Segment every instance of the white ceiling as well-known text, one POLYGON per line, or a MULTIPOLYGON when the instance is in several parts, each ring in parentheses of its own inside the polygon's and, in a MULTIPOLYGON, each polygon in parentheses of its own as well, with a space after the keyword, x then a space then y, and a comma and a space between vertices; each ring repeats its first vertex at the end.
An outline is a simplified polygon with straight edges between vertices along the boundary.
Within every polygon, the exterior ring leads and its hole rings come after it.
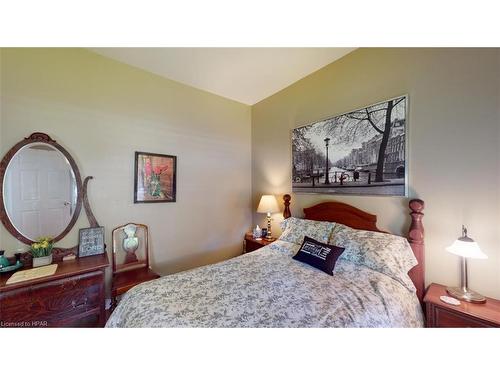
POLYGON ((252 105, 270 96, 306 76, 351 52, 355 48, 92 48, 91 50, 102 55, 162 76, 245 104, 252 105))

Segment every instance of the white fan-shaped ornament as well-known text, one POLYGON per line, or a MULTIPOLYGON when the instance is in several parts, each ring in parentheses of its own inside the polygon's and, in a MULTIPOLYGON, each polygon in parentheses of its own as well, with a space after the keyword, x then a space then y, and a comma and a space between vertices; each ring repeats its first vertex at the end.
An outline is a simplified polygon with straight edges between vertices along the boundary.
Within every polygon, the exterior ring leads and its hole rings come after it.
POLYGON ((459 300, 449 296, 443 295, 445 296, 440 296, 440 300, 448 304, 457 306, 461 304, 459 300))

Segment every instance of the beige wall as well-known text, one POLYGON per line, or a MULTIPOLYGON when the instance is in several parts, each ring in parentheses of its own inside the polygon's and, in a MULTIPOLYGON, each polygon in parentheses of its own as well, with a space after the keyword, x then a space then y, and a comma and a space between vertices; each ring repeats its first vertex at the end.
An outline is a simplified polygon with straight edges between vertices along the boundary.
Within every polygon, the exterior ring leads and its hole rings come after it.
MULTIPOLYGON (((111 229, 129 221, 144 223, 150 227, 153 268, 163 274, 218 261, 241 253, 242 235, 251 225, 251 112, 249 107, 160 77, 103 57, 83 49, 2 49, 1 54, 1 86, 0 149, 2 156, 13 145, 34 131, 46 132, 64 146, 76 160, 82 176, 93 175, 95 179, 90 184, 90 199, 96 217, 106 230, 106 241, 109 246, 111 229), (133 204, 133 176, 134 150, 178 155, 177 203, 133 204)), ((89 226, 84 211, 73 230, 59 245, 70 246, 77 244, 77 228, 89 226)), ((0 246, 11 252, 22 246, 1 226, 0 246)))
MULTIPOLYGON (((252 166, 253 208, 256 208, 261 194, 282 194, 291 191, 291 167, 290 132, 294 127, 403 94, 409 94, 409 183, 410 197, 418 197, 426 201, 424 222, 426 230, 426 283, 458 284, 458 259, 444 250, 459 234, 462 222, 468 226, 470 235, 477 240, 489 259, 470 261, 470 286, 485 294, 500 298, 500 72, 500 49, 359 49, 252 107, 252 166)), ((349 203, 378 215, 380 227, 402 235, 407 230, 407 198, 335 196, 301 194, 292 196, 292 214, 302 215, 301 209, 321 201, 333 199, 349 203)), ((264 224, 264 216, 254 213, 254 223, 264 224)), ((274 229, 277 234, 280 215, 275 215, 274 229)))

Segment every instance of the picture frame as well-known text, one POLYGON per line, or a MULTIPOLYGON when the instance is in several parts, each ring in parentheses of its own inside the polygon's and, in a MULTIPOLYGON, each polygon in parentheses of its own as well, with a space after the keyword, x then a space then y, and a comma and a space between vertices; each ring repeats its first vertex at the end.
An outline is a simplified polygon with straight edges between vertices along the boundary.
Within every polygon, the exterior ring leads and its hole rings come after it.
POLYGON ((408 197, 408 183, 409 147, 408 128, 408 95, 404 94, 353 110, 335 115, 291 129, 291 188, 295 194, 319 194, 408 197))
POLYGON ((176 185, 177 163, 177 157, 172 155, 135 151, 134 178, 134 203, 153 203, 176 202, 176 185))
POLYGON ((88 228, 81 228, 79 231, 79 238, 78 257, 84 257, 103 254, 105 251, 105 247, 104 238, 105 234, 104 227, 92 227, 88 228))

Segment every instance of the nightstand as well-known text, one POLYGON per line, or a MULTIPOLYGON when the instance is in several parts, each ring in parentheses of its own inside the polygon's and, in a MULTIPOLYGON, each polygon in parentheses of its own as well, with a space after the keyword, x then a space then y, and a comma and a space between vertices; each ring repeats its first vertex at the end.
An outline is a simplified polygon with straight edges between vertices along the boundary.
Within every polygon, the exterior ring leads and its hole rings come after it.
POLYGON ((500 301, 492 298, 488 298, 485 304, 478 304, 461 301, 460 306, 449 305, 440 300, 440 296, 447 295, 445 286, 438 284, 431 284, 428 288, 424 299, 426 310, 427 327, 457 328, 468 327, 480 328, 481 327, 487 328, 500 327, 500 301))
POLYGON ((264 238, 258 239, 254 239, 252 234, 250 233, 246 233, 245 236, 245 253, 248 253, 254 251, 271 243, 275 241, 277 239, 273 238, 272 240, 268 240, 264 238))

